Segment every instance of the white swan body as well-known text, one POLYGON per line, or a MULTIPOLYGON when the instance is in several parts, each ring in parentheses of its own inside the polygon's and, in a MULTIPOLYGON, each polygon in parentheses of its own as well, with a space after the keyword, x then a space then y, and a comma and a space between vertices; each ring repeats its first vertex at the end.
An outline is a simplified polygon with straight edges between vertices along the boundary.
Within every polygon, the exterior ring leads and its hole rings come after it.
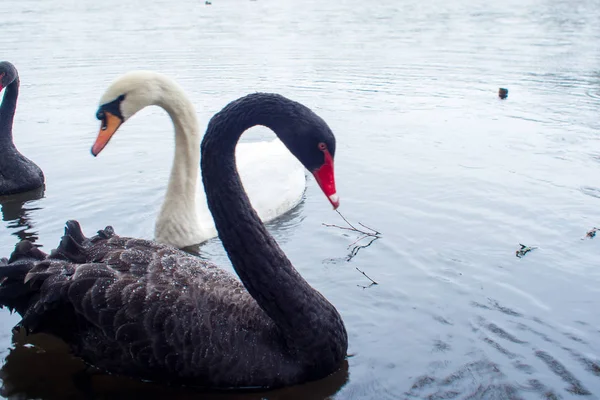
MULTIPOLYGON (((236 164, 241 176, 244 187, 248 194, 252 204, 262 221, 268 222, 286 213, 298 205, 302 199, 306 183, 306 176, 301 166, 281 141, 277 139, 269 142, 239 143, 236 149, 236 164)), ((180 204, 181 200, 178 190, 168 191, 155 224, 155 240, 181 248, 203 242, 218 235, 212 216, 209 211, 201 178, 197 177, 195 197, 196 224, 189 224, 193 218, 189 214, 181 211, 180 204)))
MULTIPOLYGON (((213 219, 209 211, 203 185, 199 175, 201 137, 195 108, 181 87, 173 80, 161 74, 150 71, 134 71, 123 75, 114 81, 101 98, 98 118, 103 119, 103 125, 92 151, 96 155, 103 149, 119 126, 145 107, 155 105, 164 109, 172 119, 175 131, 175 154, 164 200, 155 224, 155 240, 181 248, 201 243, 217 235, 213 219), (112 124, 104 118, 112 118, 116 121, 112 124)), ((269 142, 241 143, 236 147, 236 163, 242 182, 254 208, 264 223, 270 221, 296 207, 302 199, 306 184, 305 169, 278 138, 269 142)))

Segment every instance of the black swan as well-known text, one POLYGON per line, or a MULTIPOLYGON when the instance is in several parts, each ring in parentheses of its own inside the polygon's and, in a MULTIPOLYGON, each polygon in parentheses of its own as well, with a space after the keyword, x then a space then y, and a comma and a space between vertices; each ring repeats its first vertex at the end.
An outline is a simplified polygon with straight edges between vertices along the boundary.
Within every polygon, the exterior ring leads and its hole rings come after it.
POLYGON ((220 239, 241 281, 222 269, 170 246, 151 241, 117 236, 109 226, 88 240, 76 221, 68 221, 59 247, 47 255, 27 241, 20 242, 9 259, 0 266, 0 303, 22 314, 21 326, 31 333, 44 332, 58 336, 71 345, 74 353, 95 366, 110 372, 149 380, 217 388, 280 387, 320 379, 339 369, 347 355, 347 334, 341 317, 333 305, 301 277, 257 216, 243 188, 234 160, 236 143, 245 130, 259 124, 271 128, 314 177, 335 208, 340 204, 335 189, 333 162, 336 144, 334 136, 327 124, 307 107, 276 94, 255 93, 241 98, 229 104, 211 119, 201 146, 201 169, 210 211, 213 215, 220 239))
POLYGON ((34 163, 19 152, 13 143, 12 128, 19 91, 20 82, 17 70, 11 62, 3 61, 0 64, 0 91, 5 88, 5 92, 0 109, 0 195, 9 195, 24 192, 38 188, 44 185, 44 176, 42 170, 34 163))

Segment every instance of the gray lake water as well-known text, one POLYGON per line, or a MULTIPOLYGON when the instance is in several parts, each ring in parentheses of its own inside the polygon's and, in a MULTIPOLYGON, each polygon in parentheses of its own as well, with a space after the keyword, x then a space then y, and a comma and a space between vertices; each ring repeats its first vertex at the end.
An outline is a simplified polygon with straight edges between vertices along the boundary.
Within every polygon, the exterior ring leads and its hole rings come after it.
MULTIPOLYGON (((153 69, 175 77, 196 104, 202 127, 228 102, 253 91, 275 91, 313 108, 327 121, 337 136, 336 173, 342 213, 352 222, 361 222, 382 231, 382 237, 347 261, 357 235, 321 224, 343 224, 311 179, 302 205, 269 227, 299 271, 339 309, 348 328, 351 356, 345 369, 324 381, 268 393, 211 395, 86 373, 82 364, 68 355, 62 344, 45 337, 12 337, 11 328, 19 319, 4 309, 0 313, 2 395, 12 398, 76 399, 80 398, 359 399, 513 399, 600 398, 600 237, 581 240, 591 228, 600 226, 600 1, 514 0, 495 2, 481 0, 321 1, 262 0, 150 1, 3 0, 0 24, 0 59, 12 61, 20 71, 22 86, 14 128, 16 146, 45 170, 47 186, 42 198, 3 201, 0 234, 0 256, 8 256, 19 238, 32 238, 47 251, 58 245, 66 219, 78 219, 88 235, 110 224, 122 235, 151 238, 155 218, 163 196, 173 154, 172 124, 159 108, 147 109, 125 124, 98 159, 89 154, 99 126, 95 113, 100 96, 114 77, 133 69, 153 69), (521 258, 514 256, 520 244, 539 247, 521 258), (498 87, 509 88, 507 100, 498 99, 498 87), (380 284, 366 288, 368 281, 356 267, 380 284)), ((201 248, 202 254, 231 269, 217 238, 201 248)), ((246 141, 271 137, 272 132, 256 128, 246 134, 246 141)))

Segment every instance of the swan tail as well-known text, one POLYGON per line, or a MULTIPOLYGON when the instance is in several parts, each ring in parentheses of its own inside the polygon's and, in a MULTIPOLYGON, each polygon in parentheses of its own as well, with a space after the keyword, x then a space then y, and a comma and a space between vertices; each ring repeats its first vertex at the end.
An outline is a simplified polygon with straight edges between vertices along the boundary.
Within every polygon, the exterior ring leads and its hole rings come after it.
POLYGON ((83 233, 80 225, 77 221, 71 220, 66 222, 65 227, 65 232, 58 247, 50 253, 50 258, 79 263, 85 262, 87 257, 86 248, 90 246, 90 241, 83 233))
POLYGON ((74 314, 75 310, 83 307, 82 301, 87 290, 101 277, 112 276, 92 260, 98 255, 91 249, 95 242, 105 240, 115 236, 112 227, 106 228, 90 239, 84 235, 78 221, 67 221, 65 228, 65 233, 61 239, 59 246, 48 255, 41 251, 32 242, 24 241, 17 244, 10 258, 0 260, 0 307, 6 307, 21 314, 22 319, 17 326, 21 326, 31 333, 41 331, 55 333, 64 338, 65 331, 75 322, 74 314), (58 327, 62 332, 50 332, 58 327))

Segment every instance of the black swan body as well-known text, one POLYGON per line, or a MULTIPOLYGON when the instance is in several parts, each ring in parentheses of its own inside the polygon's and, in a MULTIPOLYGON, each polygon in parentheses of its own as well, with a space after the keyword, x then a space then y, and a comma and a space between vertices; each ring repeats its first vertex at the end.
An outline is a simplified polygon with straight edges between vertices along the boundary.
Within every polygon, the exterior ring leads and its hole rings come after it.
POLYGON ((338 204, 333 171, 335 139, 327 124, 307 107, 278 95, 257 93, 243 97, 229 104, 212 118, 201 146, 202 173, 208 201, 221 241, 241 281, 222 269, 170 246, 146 240, 118 237, 109 226, 88 240, 76 221, 69 221, 59 247, 48 256, 27 241, 20 242, 11 256, 0 268, 0 303, 22 314, 20 325, 30 332, 44 332, 56 335, 71 345, 74 353, 93 365, 110 372, 152 380, 217 388, 280 387, 323 378, 341 367, 347 352, 347 334, 342 320, 335 307, 301 277, 261 222, 244 191, 235 166, 234 151, 239 137, 246 129, 259 124, 271 128, 315 178, 335 208, 338 204))
POLYGON ((43 186, 44 182, 44 176, 42 170, 34 163, 19 152, 14 145, 12 133, 12 128, 19 91, 20 82, 17 70, 11 63, 4 61, 0 63, 0 91, 5 87, 5 92, 0 109, 0 195, 9 195, 29 191, 43 186))

